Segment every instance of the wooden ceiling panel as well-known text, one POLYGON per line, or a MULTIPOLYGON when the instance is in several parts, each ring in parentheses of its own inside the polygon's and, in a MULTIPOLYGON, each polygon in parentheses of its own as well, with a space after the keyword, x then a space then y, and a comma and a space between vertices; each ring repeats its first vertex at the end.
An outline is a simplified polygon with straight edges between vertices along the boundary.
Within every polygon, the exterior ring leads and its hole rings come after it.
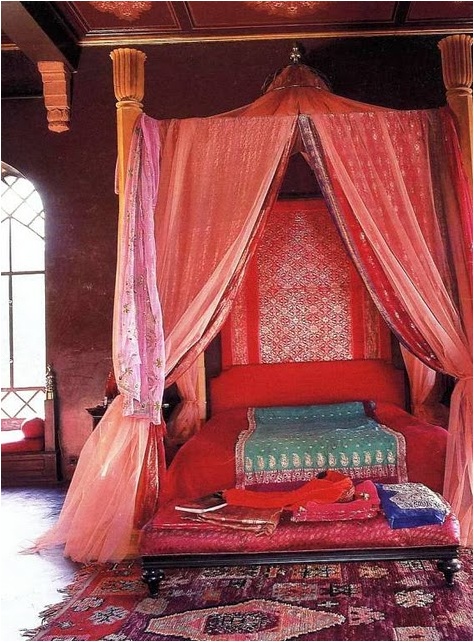
MULTIPOLYGON (((293 2, 195 1, 103 2, 12 2, 4 4, 23 8, 39 26, 75 68, 81 48, 85 46, 122 46, 181 42, 246 40, 307 37, 316 38, 393 35, 472 33, 472 4, 468 2, 443 1, 433 2, 373 2, 369 1, 347 2, 293 2), (288 6, 301 5, 302 10, 288 11, 288 6), (127 15, 131 10, 138 10, 134 15, 127 15), (269 12, 272 6, 277 12, 269 12)), ((3 51, 20 43, 9 33, 12 43, 2 36, 3 51)))
POLYGON ((464 20, 472 22, 473 16, 473 2, 458 2, 454 1, 448 2, 438 2, 416 1, 410 3, 410 7, 406 19, 407 23, 414 21, 418 22, 431 21, 451 21, 464 20))
POLYGON ((129 16, 130 7, 125 7, 124 11, 119 6, 127 3, 103 2, 90 2, 83 1, 70 3, 88 26, 87 32, 115 31, 139 31, 144 30, 162 32, 176 31, 181 28, 171 2, 157 2, 153 1, 140 3, 129 3, 131 4, 142 4, 145 9, 129 16))
POLYGON ((279 6, 284 3, 278 2, 206 2, 194 1, 186 3, 194 26, 198 29, 210 29, 244 27, 251 28, 279 26, 293 27, 326 24, 337 24, 378 22, 390 22, 393 18, 397 2, 316 2, 309 12, 304 8, 300 11, 290 12, 279 6))

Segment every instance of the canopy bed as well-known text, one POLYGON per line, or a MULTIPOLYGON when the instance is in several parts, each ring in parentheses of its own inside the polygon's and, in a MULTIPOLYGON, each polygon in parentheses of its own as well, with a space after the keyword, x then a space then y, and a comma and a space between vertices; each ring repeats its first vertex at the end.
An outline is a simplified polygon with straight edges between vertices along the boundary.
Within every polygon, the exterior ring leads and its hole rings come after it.
MULTIPOLYGON (((449 582, 458 565, 455 559, 458 543, 470 541, 471 500, 469 447, 472 432, 470 239, 472 227, 470 193, 452 113, 447 109, 401 112, 359 103, 331 94, 323 80, 296 59, 275 78, 263 96, 248 106, 210 118, 158 121, 142 114, 144 53, 123 48, 112 52, 118 112, 120 217, 113 342, 115 372, 120 393, 84 446, 59 522, 36 545, 65 544, 65 554, 79 561, 122 559, 138 552, 143 556, 147 581, 154 592, 164 566, 208 563, 211 550, 214 563, 263 560, 334 559, 438 557, 449 582), (443 495, 453 506, 442 525, 415 527, 403 537, 389 530, 379 514, 380 529, 342 522, 338 546, 328 547, 323 526, 306 521, 279 524, 271 540, 248 534, 223 533, 214 526, 182 523, 174 504, 208 492, 237 490, 249 456, 242 449, 244 466, 239 458, 239 439, 262 409, 287 413, 306 430, 305 413, 333 413, 332 404, 356 403, 356 428, 372 426, 396 439, 379 458, 379 447, 371 454, 381 466, 368 472, 355 457, 355 473, 341 460, 339 468, 360 484, 369 476, 379 483, 419 483, 443 495), (266 323, 231 319, 245 297, 245 283, 255 272, 252 262, 268 228, 289 158, 295 148, 303 153, 321 188, 326 209, 364 293, 350 308, 353 322, 338 345, 343 358, 335 358, 330 340, 321 354, 305 354, 320 330, 297 346, 304 356, 279 363, 271 360, 274 343, 267 341, 266 323), (457 378, 451 405, 449 432, 407 414, 403 377, 391 363, 383 329, 387 325, 403 346, 414 395, 430 385, 435 370, 457 378), (198 378, 201 352, 222 329, 224 370, 210 385, 211 418, 200 428, 198 378), (182 402, 167 428, 171 436, 184 443, 166 472, 161 409, 163 389, 176 381, 182 402), (366 312, 372 320, 374 332, 359 331, 366 312), (231 338, 240 332, 239 351, 231 338)), ((281 478, 287 483, 281 492, 295 492, 308 477, 299 455, 292 458, 292 476, 253 478, 267 484, 267 501, 281 478)), ((320 462, 315 452, 309 479, 323 479, 332 453, 320 462)), ((242 484, 239 489, 252 493, 256 484, 242 484)), ((291 430, 282 428, 278 438, 284 442, 291 430)), ((309 318, 317 318, 315 307, 307 307, 309 318)), ((271 301, 268 291, 256 305, 271 301)))

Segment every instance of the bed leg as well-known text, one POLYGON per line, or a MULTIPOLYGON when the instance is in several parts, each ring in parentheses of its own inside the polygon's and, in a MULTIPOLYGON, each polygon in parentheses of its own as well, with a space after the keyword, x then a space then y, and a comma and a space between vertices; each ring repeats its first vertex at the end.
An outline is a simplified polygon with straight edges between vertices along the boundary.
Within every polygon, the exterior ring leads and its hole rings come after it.
POLYGON ((461 570, 462 565, 459 559, 455 558, 450 559, 442 559, 437 562, 437 567, 444 575, 446 582, 448 586, 454 586, 454 578, 455 574, 461 570))
POLYGON ((161 581, 164 579, 165 573, 160 569, 144 569, 142 573, 142 579, 147 585, 151 596, 155 596, 158 594, 161 581))

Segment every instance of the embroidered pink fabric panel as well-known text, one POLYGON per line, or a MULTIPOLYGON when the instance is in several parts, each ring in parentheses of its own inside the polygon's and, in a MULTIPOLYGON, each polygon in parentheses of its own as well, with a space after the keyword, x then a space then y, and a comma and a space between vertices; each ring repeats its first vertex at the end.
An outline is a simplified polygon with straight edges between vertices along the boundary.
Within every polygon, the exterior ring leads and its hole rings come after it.
POLYGON ((388 347, 388 332, 348 256, 324 202, 318 201, 279 202, 269 214, 266 226, 245 280, 222 334, 225 365, 241 365, 253 363, 305 362, 379 358, 386 355, 388 347))

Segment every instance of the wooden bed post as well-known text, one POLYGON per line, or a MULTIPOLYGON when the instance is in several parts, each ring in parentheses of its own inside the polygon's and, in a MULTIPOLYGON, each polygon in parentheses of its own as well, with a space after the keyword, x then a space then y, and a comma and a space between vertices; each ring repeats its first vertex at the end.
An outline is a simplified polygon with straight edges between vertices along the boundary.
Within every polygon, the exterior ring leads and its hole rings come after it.
POLYGON ((119 208, 119 217, 122 218, 124 207, 124 195, 126 171, 134 124, 137 118, 143 112, 144 82, 144 64, 146 57, 144 53, 138 50, 126 48, 120 48, 112 51, 110 55, 113 62, 113 79, 115 96, 117 100, 117 149, 118 155, 117 159, 119 208))
POLYGON ((56 410, 56 377, 51 364, 47 364, 45 388, 45 400, 44 404, 45 408, 45 424, 51 428, 45 431, 45 451, 50 452, 56 452, 57 448, 57 443, 56 435, 57 431, 56 410))
POLYGON ((459 34, 446 37, 437 44, 441 52, 443 76, 448 104, 455 116, 464 164, 468 177, 472 185, 472 144, 473 140, 472 103, 472 91, 473 69, 471 51, 473 40, 471 36, 464 34, 459 34))
POLYGON ((206 405, 207 401, 206 396, 206 377, 205 362, 204 351, 198 356, 198 370, 197 393, 197 399, 199 406, 199 416, 202 422, 206 421, 207 415, 207 409, 206 405))

